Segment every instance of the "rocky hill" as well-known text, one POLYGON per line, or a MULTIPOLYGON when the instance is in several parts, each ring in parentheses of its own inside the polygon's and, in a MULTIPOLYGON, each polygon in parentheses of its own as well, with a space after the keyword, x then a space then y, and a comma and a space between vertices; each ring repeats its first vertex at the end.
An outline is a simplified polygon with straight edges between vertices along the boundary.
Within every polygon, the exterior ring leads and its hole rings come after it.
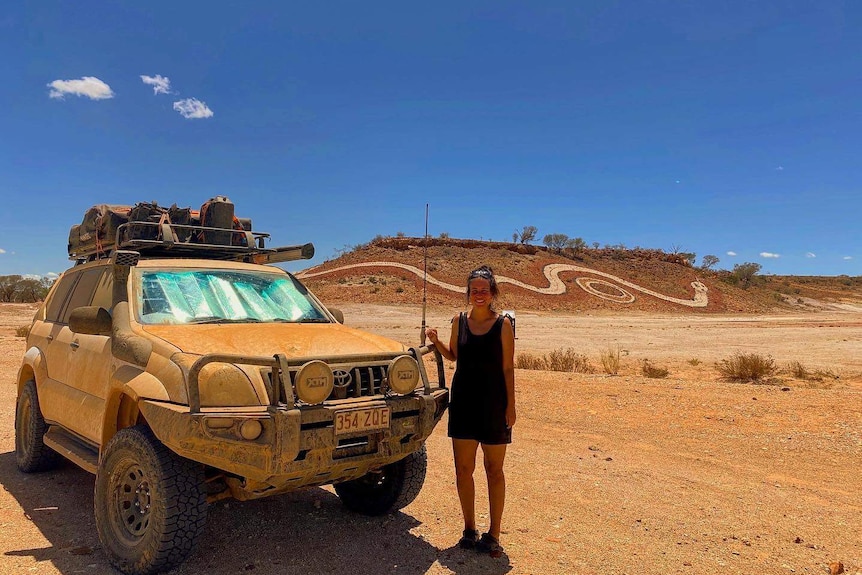
POLYGON ((491 265, 500 282, 501 308, 580 312, 712 313, 769 313, 834 310, 862 311, 862 277, 756 276, 749 282, 734 282, 731 272, 706 270, 692 267, 684 257, 659 250, 601 248, 559 252, 538 246, 503 242, 433 238, 418 238, 397 237, 376 239, 337 258, 296 274, 326 303, 361 302, 388 304, 419 304, 422 300, 424 271, 427 251, 427 300, 430 307, 457 307, 465 304, 464 284, 469 271, 483 264, 491 265))

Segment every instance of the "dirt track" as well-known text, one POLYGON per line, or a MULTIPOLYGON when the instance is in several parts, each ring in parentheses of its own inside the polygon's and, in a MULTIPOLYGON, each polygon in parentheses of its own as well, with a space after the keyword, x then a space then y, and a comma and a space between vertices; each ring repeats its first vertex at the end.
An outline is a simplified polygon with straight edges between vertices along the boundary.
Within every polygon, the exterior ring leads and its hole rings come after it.
MULTIPOLYGON (((620 377, 517 370, 519 419, 507 463, 508 501, 504 524, 505 557, 497 561, 453 548, 461 529, 444 420, 429 442, 429 475, 419 499, 403 511, 375 520, 346 513, 331 489, 314 489, 251 503, 221 502, 211 506, 204 542, 176 573, 404 573, 408 574, 597 573, 631 574, 828 573, 828 563, 841 560, 847 573, 862 573, 862 361, 862 314, 840 314, 766 318, 713 316, 561 316, 519 312, 517 352, 574 347, 598 367, 598 352, 612 345, 624 350, 620 377), (771 353, 780 365, 792 359, 840 377, 812 383, 785 379, 778 385, 745 385, 719 382, 713 364, 737 350, 771 353), (669 379, 646 379, 638 374, 641 358, 671 369, 669 379)), ((46 474, 26 475, 17 472, 14 461, 14 380, 25 340, 14 337, 14 328, 28 323, 32 310, 0 305, 0 574, 112 573, 100 548, 92 513, 93 477, 69 464, 46 474)), ((415 308, 375 306, 365 310, 342 305, 348 323, 412 342, 418 338, 419 316, 415 308)), ((429 313, 428 325, 446 326, 448 311, 429 313)), ((480 525, 487 525, 485 497, 479 496, 480 525)), ((477 472, 477 492, 485 490, 482 475, 477 472)))

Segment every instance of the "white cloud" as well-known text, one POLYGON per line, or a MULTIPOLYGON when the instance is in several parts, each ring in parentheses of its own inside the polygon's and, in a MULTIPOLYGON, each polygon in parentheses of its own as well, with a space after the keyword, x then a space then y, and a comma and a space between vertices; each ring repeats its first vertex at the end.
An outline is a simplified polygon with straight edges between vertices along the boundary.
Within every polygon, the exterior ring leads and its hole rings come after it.
POLYGON ((59 277, 59 274, 55 272, 49 272, 45 274, 45 277, 52 279, 55 279, 59 277))
POLYGON ((173 103, 173 109, 180 113, 184 117, 188 119, 195 119, 208 118, 214 115, 213 111, 204 103, 194 98, 187 98, 173 103))
POLYGON ((806 258, 815 258, 818 256, 812 252, 807 252, 805 255, 806 258))
POLYGON ((846 260, 851 260, 854 258, 851 256, 844 256, 843 259, 846 260))
POLYGON ((49 92, 49 97, 55 99, 62 99, 68 94, 87 97, 93 100, 109 99, 114 97, 114 93, 108 85, 96 77, 85 76, 75 80, 56 80, 46 85, 53 89, 49 92))
POLYGON ((764 258, 779 258, 780 254, 768 252, 761 252, 759 255, 764 258))
POLYGON ((784 169, 784 167, 780 165, 775 168, 776 171, 783 171, 784 169))
POLYGON ((726 253, 727 255, 732 257, 737 255, 737 253, 733 251, 727 251, 726 253))
POLYGON ((0 249, 0 254, 5 254, 6 252, 7 251, 1 248, 0 249))
POLYGON ((144 84, 153 86, 154 94, 171 94, 170 85, 170 79, 157 74, 154 76, 139 75, 144 84))

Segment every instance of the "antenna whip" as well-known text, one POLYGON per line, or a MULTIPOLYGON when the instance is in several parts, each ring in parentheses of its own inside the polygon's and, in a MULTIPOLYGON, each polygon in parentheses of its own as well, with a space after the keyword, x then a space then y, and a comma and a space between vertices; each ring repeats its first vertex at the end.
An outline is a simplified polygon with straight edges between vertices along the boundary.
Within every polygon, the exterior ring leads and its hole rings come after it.
POLYGON ((427 256, 428 234, 428 222, 429 204, 426 202, 425 219, 425 228, 423 256, 424 260, 423 267, 423 290, 422 311, 422 315, 420 339, 421 346, 425 346, 426 342, 426 319, 427 297, 427 256))

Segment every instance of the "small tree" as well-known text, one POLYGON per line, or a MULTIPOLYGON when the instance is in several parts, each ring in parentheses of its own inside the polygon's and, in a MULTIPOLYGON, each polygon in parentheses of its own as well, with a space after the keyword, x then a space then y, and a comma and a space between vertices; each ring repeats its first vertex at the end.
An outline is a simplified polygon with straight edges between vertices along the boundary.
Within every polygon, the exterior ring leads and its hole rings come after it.
POLYGON ((450 234, 449 233, 444 231, 445 232, 441 232, 439 236, 441 240, 442 239, 448 239, 450 238, 450 234))
POLYGON ((550 249, 559 254, 568 243, 570 238, 565 234, 556 233, 544 235, 543 243, 550 249))
POLYGON ((706 255, 702 257, 701 269, 708 270, 718 263, 720 261, 718 257, 714 255, 706 255))
POLYGON ((569 239, 566 243, 565 247, 570 249, 575 252, 581 251, 587 247, 587 245, 583 238, 577 237, 578 238, 569 239))
POLYGON ((519 235, 520 243, 525 244, 535 240, 537 233, 538 229, 534 226, 524 226, 522 230, 519 235))
POLYGON ((689 266, 693 267, 695 263, 696 259, 696 254, 692 252, 682 252, 678 255, 682 256, 689 266))
POLYGON ((732 284, 745 288, 749 287, 755 281, 756 275, 762 268, 760 264, 752 262, 747 262, 735 265, 730 275, 731 281, 732 284))

